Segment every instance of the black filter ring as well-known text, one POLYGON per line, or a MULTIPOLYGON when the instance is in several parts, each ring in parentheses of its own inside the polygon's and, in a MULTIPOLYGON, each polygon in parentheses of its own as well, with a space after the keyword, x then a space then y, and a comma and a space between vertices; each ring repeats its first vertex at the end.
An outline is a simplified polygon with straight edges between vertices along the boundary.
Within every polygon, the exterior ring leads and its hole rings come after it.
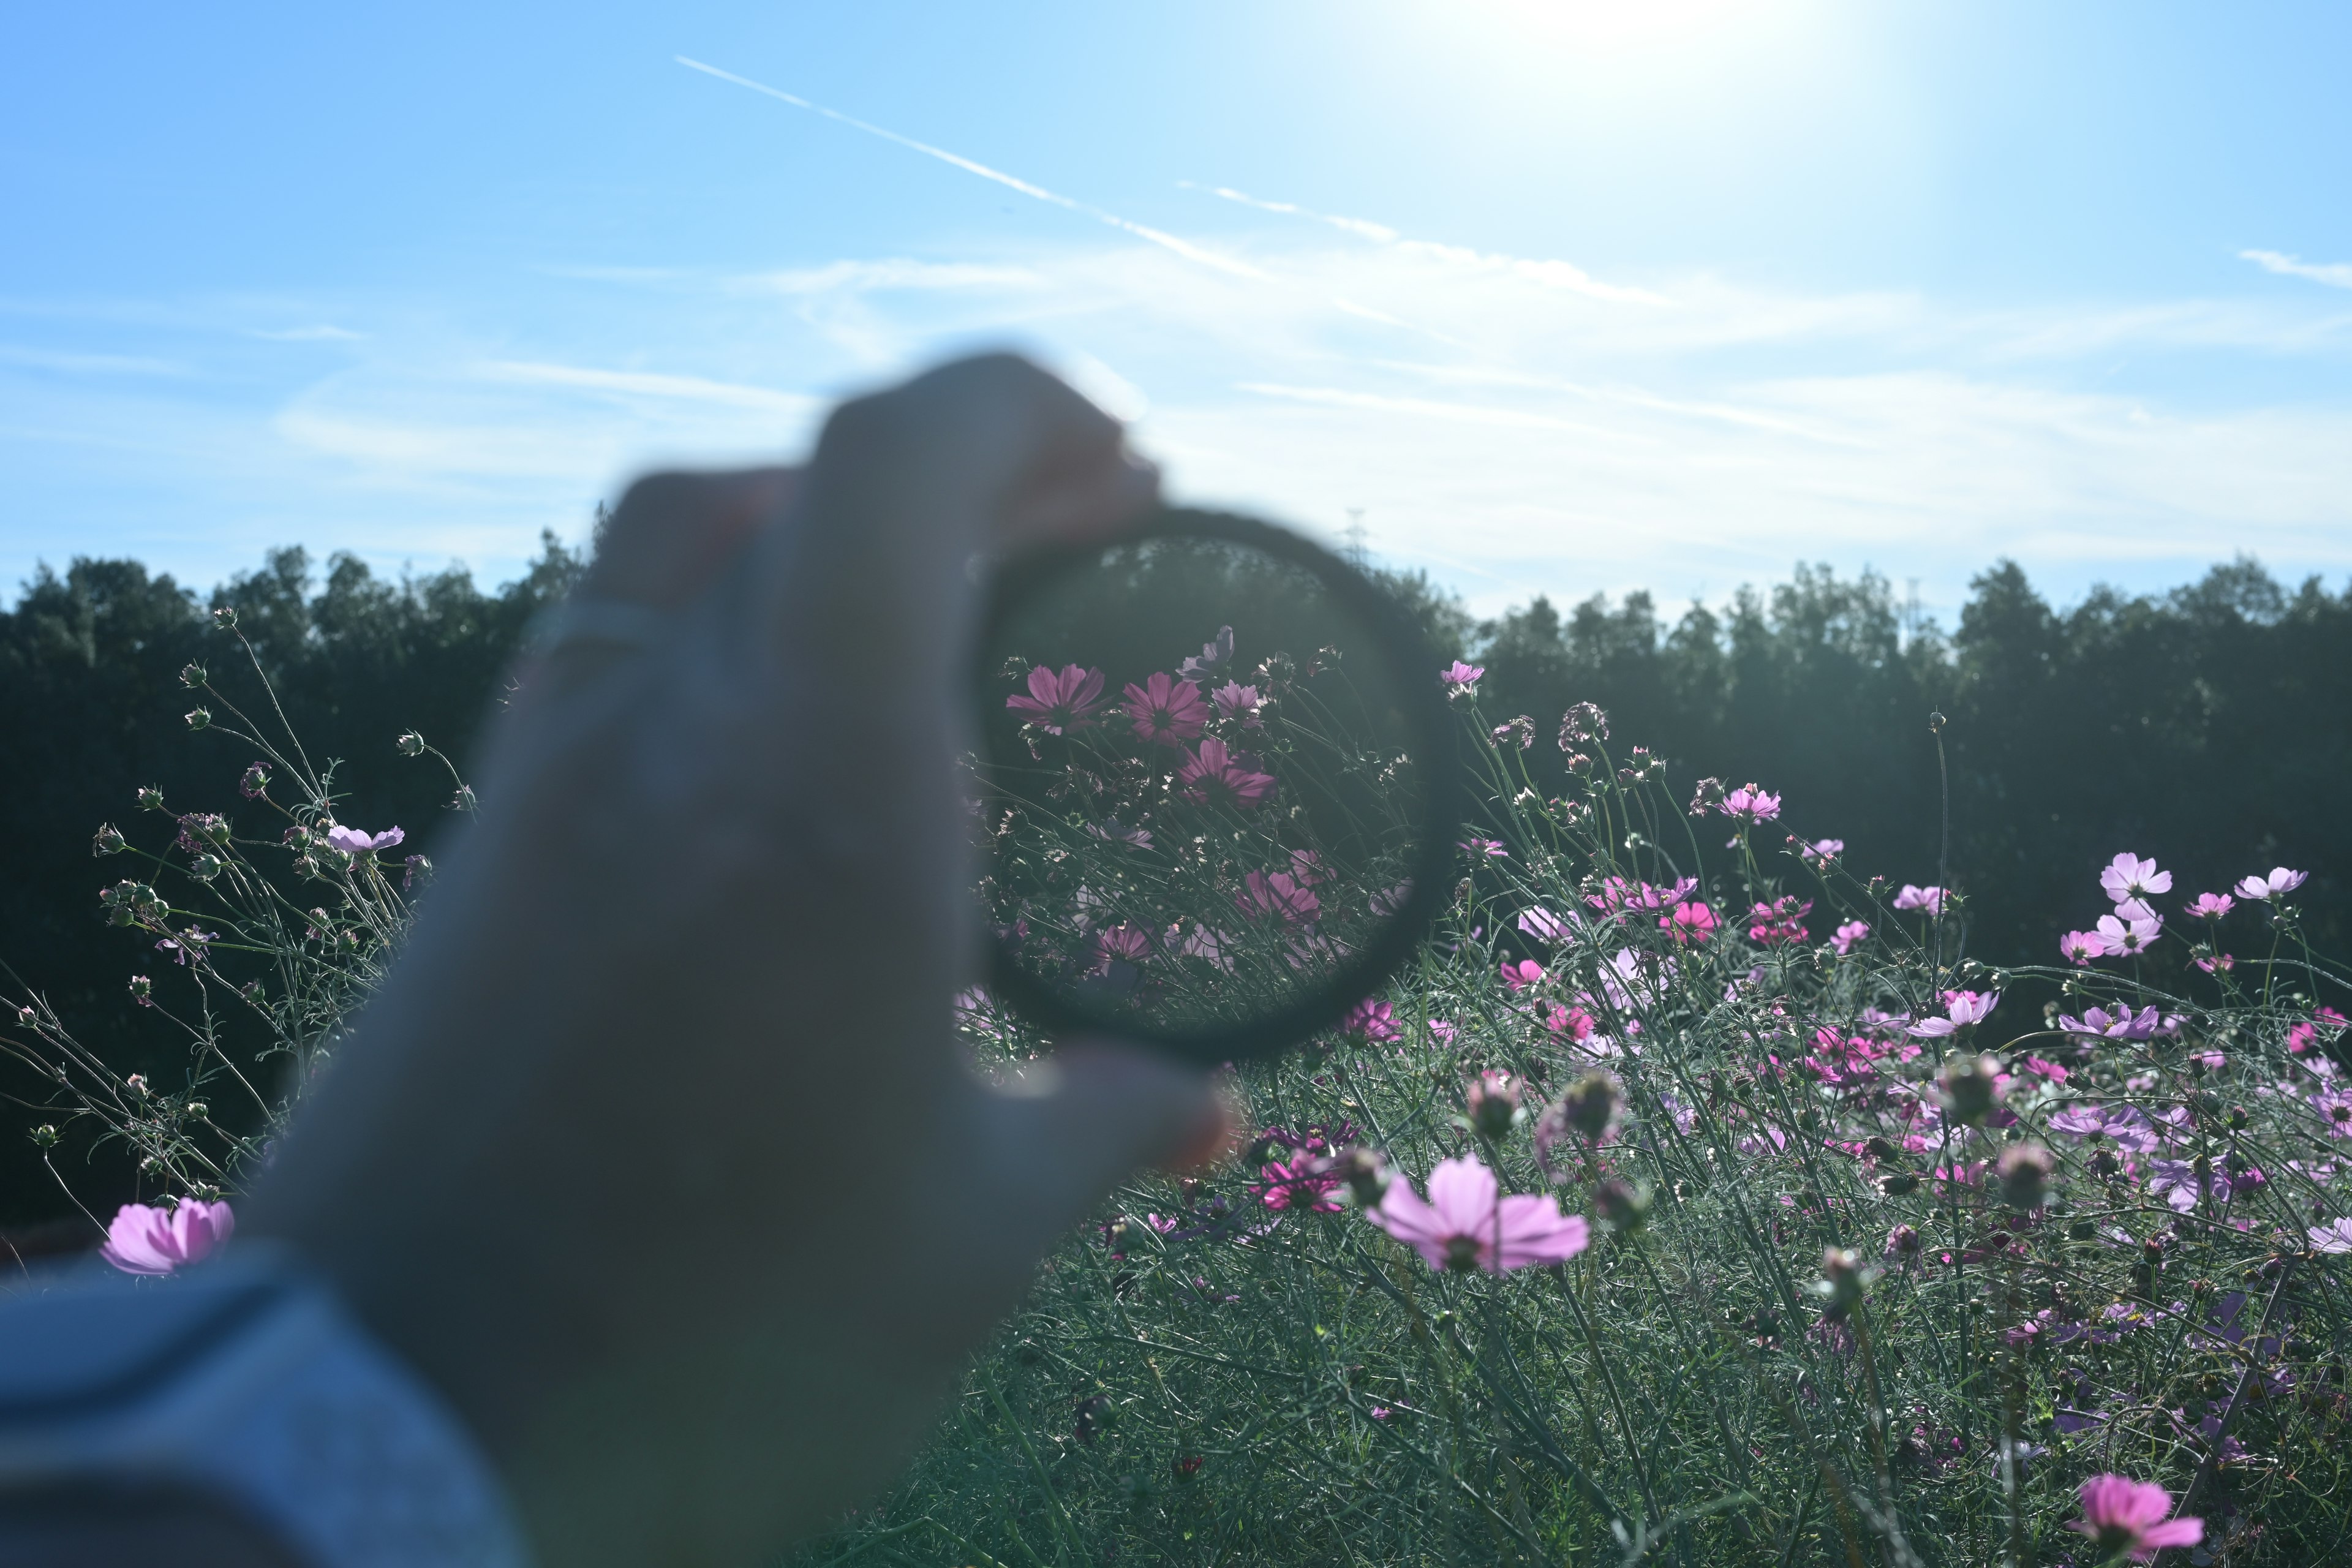
MULTIPOLYGON (((1450 898, 1466 806, 1458 727, 1440 684, 1438 657, 1420 626, 1394 597, 1342 558, 1290 531, 1239 514, 1167 507, 1115 541, 1027 551, 1001 563, 989 583, 978 647, 990 647, 1029 598, 1063 575, 1096 564, 1106 548, 1164 538, 1212 539, 1252 549, 1309 573, 1372 636, 1371 652, 1393 677, 1426 786, 1420 855, 1413 867, 1411 890, 1393 920, 1332 977, 1267 1016, 1205 1029, 1140 1027, 1133 1018, 1091 1011, 1029 973, 1001 938, 994 942, 990 983, 996 998, 1054 1036, 1107 1034, 1144 1044, 1194 1063, 1209 1066, 1276 1055, 1341 1023, 1347 1012, 1412 960, 1450 898)), ((975 668, 980 710, 985 715, 1001 698, 998 670, 975 668)))

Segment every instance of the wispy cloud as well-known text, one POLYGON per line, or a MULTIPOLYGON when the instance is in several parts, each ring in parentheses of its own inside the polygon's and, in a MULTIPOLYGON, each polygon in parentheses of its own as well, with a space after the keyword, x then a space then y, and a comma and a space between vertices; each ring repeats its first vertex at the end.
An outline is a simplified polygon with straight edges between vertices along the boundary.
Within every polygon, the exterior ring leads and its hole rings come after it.
POLYGON ((479 367, 488 379, 572 387, 638 396, 723 404, 793 416, 808 415, 818 402, 809 395, 671 374, 617 371, 537 362, 489 361, 479 367))
POLYGON ((2266 271, 2278 275, 2294 277, 2336 288, 2352 289, 2352 263, 2317 264, 2302 262, 2297 257, 2269 250, 2249 249, 2239 253, 2241 258, 2252 261, 2266 271))
POLYGON ((1306 218, 1379 244, 1416 250, 1455 268, 1476 271, 1503 270, 1547 287, 1564 289, 1599 300, 1663 306, 1670 301, 1649 289, 1602 282, 1572 263, 1556 259, 1533 259, 1497 254, 1485 254, 1469 247, 1407 237, 1390 226, 1365 219, 1324 214, 1296 204, 1261 199, 1228 187, 1201 185, 1181 181, 1179 187, 1205 191, 1215 197, 1266 212, 1306 218))
POLYGON ((182 377, 193 374, 191 367, 183 363, 149 356, 77 352, 20 345, 0 344, 0 363, 74 375, 182 377))
POLYGON ((295 342, 358 342, 363 340, 364 334, 332 324, 315 324, 288 329, 250 329, 249 335, 265 341, 295 342))
POLYGON ((1157 245, 1200 265, 1239 277, 1263 277, 1256 268, 1164 231, 1142 225, 1095 205, 1056 193, 978 162, 856 118, 768 85, 681 55, 674 57, 677 63, 817 114, 940 161, 1042 202, 1076 213, 1157 245))

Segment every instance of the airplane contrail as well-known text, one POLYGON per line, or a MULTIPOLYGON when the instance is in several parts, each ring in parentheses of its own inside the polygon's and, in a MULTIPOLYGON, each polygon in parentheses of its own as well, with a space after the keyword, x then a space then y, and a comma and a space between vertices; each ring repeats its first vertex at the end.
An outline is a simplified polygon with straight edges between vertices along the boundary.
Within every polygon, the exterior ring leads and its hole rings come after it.
POLYGON ((1076 213, 1161 247, 1187 259, 1234 276, 1264 280, 1267 275, 1248 264, 1199 247, 1176 236, 1131 221, 1101 208, 1054 192, 993 168, 742 76, 678 54, 673 58, 680 65, 808 110, 1003 185, 1030 197, 1076 213))

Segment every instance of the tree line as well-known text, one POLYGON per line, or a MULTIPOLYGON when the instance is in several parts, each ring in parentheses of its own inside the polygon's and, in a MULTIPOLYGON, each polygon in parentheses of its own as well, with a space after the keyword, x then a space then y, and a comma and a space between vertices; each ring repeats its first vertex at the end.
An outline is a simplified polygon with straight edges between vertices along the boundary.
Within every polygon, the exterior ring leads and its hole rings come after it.
MULTIPOLYGON (((2162 595, 2097 590, 2069 609, 2053 606, 2010 562, 1978 575, 1954 629, 1909 626, 1885 579, 1801 566, 1790 581, 1666 618, 1646 593, 1557 605, 1546 597, 1480 622, 1421 574, 1381 573, 1444 652, 1485 666, 1480 701, 1494 721, 1531 715, 1544 768, 1565 769, 1550 738, 1569 705, 1591 700, 1609 712, 1618 757, 1636 743, 1666 759, 1675 781, 1758 782, 1782 796, 1789 832, 1843 839, 1856 872, 1923 884, 1945 878, 1966 894, 1969 952, 1993 963, 2056 962, 2058 935, 2105 911, 2095 872, 2118 849, 2153 856, 2178 873, 2172 903, 2280 862, 2314 874, 2300 894, 2315 945, 2346 951, 2345 867, 2352 858, 2352 585, 2332 595, 2315 577, 2290 589, 2243 559, 2162 595)), ((252 757, 226 734, 189 732, 182 667, 198 662, 220 677, 241 653, 213 627, 213 609, 235 608, 311 760, 339 759, 346 820, 373 829, 399 823, 427 853, 451 795, 446 773, 394 748, 407 729, 461 760, 497 706, 499 682, 531 616, 577 582, 584 562, 550 535, 521 578, 487 590, 461 569, 388 580, 348 554, 317 564, 294 548, 203 595, 128 560, 75 559, 62 574, 43 568, 0 618, 0 812, 10 847, 0 885, 0 952, 12 992, 35 987, 107 1058, 176 1079, 180 1037, 126 997, 126 981, 160 960, 103 922, 95 893, 125 871, 90 856, 102 820, 159 844, 133 797, 152 784, 175 810, 236 810, 236 782, 252 757)), ((21 1068, 0 1068, 0 1226, 58 1215, 67 1201, 29 1140, 42 1090, 21 1068)), ((2231 935, 2259 951, 2269 933, 2242 915, 2231 935)), ((90 1157, 69 1143, 46 1152, 63 1165, 90 1157)))

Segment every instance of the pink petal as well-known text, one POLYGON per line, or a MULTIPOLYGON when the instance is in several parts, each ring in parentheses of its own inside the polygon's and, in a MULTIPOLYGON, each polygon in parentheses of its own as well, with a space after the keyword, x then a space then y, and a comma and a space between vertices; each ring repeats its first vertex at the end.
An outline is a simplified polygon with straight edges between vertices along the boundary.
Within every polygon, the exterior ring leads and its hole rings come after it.
POLYGON ((1444 1218, 1449 1233, 1492 1237, 1497 1190, 1496 1177, 1476 1159, 1463 1157, 1440 1163, 1432 1173, 1428 1182, 1429 1204, 1444 1218))

